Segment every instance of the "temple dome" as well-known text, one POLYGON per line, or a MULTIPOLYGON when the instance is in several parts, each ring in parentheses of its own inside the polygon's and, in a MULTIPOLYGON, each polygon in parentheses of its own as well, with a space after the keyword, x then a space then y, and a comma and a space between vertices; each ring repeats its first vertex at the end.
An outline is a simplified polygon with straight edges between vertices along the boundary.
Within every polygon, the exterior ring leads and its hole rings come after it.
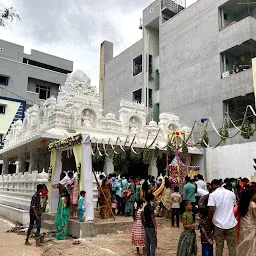
POLYGON ((157 122, 156 122, 153 120, 152 119, 149 123, 149 126, 154 127, 158 126, 157 125, 157 122))
POLYGON ((110 112, 106 115, 106 119, 111 120, 115 120, 116 119, 115 115, 111 112, 110 112))

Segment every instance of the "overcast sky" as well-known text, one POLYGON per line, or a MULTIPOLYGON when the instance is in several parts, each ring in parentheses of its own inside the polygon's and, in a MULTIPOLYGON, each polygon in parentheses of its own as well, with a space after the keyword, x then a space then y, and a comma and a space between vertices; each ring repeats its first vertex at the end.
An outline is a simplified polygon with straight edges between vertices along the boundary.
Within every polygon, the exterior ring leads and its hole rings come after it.
MULTIPOLYGON (((6 28, 0 28, 0 39, 10 41, 25 46, 25 52, 29 53, 30 49, 38 50, 74 61, 74 69, 80 69, 86 72, 92 79, 92 84, 98 86, 100 44, 105 40, 110 41, 114 43, 114 55, 118 54, 137 41, 141 39, 142 35, 142 31, 138 28, 143 9, 149 5, 152 0, 0 0, 0 8, 4 6, 9 7, 13 6, 21 16, 21 21, 7 24, 6 28)), ((187 0, 187 5, 190 5, 198 0, 187 0)))

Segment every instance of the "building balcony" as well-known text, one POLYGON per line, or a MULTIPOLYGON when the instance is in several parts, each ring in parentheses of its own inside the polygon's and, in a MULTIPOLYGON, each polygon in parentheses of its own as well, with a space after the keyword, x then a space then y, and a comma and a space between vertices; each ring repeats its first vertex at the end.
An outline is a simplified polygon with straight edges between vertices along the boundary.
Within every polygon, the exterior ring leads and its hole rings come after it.
POLYGON ((256 19, 252 17, 248 17, 235 23, 227 28, 219 32, 219 44, 220 52, 226 51, 227 50, 238 45, 240 45, 247 41, 252 39, 256 42, 256 32, 255 34, 256 28, 256 19))
POLYGON ((166 21, 167 20, 171 18, 181 11, 185 9, 186 5, 186 1, 184 0, 161 0, 161 9, 162 13, 165 17, 166 21))
POLYGON ((229 0, 221 6, 219 8, 219 24, 220 30, 222 30, 228 28, 232 26, 236 23, 248 17, 251 17, 256 18, 256 11, 255 4, 250 4, 251 1, 245 1, 229 0))
POLYGON ((252 93, 254 93, 253 82, 253 78, 252 69, 248 69, 248 70, 230 75, 220 80, 220 90, 222 91, 223 95, 223 100, 226 100, 246 95, 252 93))
POLYGON ((224 78, 249 70, 251 70, 252 66, 252 60, 256 55, 256 41, 252 40, 249 40, 241 44, 231 48, 221 53, 221 64, 222 78, 224 78))

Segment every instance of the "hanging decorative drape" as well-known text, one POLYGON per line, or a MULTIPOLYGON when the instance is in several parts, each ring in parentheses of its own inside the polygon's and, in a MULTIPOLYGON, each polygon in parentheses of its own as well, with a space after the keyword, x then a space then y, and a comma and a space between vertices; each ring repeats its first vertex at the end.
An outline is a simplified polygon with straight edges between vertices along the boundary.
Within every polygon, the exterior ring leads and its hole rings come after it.
POLYGON ((83 179, 84 181, 83 174, 84 176, 82 169, 83 171, 82 160, 82 144, 78 144, 80 145, 74 145, 73 148, 74 155, 76 163, 77 168, 78 176, 80 191, 83 190, 84 190, 84 184, 83 179))
MULTIPOLYGON (((51 153, 50 161, 50 165, 48 173, 49 177, 48 175, 48 194, 51 195, 52 185, 52 180, 54 176, 54 173, 56 165, 56 158, 57 154, 56 150, 52 150, 51 153)), ((48 203, 50 206, 50 201, 51 197, 49 196, 48 203)))

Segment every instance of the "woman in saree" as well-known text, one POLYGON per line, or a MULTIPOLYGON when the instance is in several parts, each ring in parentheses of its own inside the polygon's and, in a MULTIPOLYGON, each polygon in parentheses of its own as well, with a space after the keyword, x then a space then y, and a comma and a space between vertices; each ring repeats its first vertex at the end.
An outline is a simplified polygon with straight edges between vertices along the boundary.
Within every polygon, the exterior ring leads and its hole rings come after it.
POLYGON ((160 197, 161 203, 160 202, 160 207, 158 215, 161 217, 162 216, 165 214, 168 218, 171 210, 172 203, 171 202, 171 185, 169 180, 166 176, 165 178, 165 183, 163 191, 160 197))
POLYGON ((135 201, 135 186, 134 182, 132 178, 130 178, 128 188, 127 194, 127 198, 125 208, 124 215, 127 216, 133 216, 133 209, 135 201))
POLYGON ((67 237, 68 227, 68 223, 70 215, 70 197, 67 190, 66 189, 62 189, 61 193, 61 197, 59 201, 58 211, 57 212, 54 223, 55 223, 57 227, 56 230, 56 239, 59 240, 63 240, 67 237))
POLYGON ((106 219, 111 217, 112 216, 111 211, 111 196, 112 188, 111 184, 107 179, 103 179, 101 187, 100 199, 99 204, 100 202, 100 214, 102 219, 106 219))
POLYGON ((244 190, 241 194, 238 209, 240 220, 239 225, 240 223, 239 239, 239 243, 237 247, 237 255, 242 256, 249 256, 256 255, 256 200, 256 196, 255 192, 252 188, 248 189, 250 188, 244 190))
POLYGON ((73 219, 77 218, 78 208, 78 203, 79 189, 79 185, 77 176, 77 172, 76 172, 71 180, 72 181, 68 184, 72 187, 72 190, 70 196, 71 205, 70 210, 71 208, 70 217, 72 219, 73 219))
POLYGON ((138 178, 136 178, 135 183, 136 188, 135 191, 135 201, 136 201, 140 199, 141 186, 140 182, 138 178))

